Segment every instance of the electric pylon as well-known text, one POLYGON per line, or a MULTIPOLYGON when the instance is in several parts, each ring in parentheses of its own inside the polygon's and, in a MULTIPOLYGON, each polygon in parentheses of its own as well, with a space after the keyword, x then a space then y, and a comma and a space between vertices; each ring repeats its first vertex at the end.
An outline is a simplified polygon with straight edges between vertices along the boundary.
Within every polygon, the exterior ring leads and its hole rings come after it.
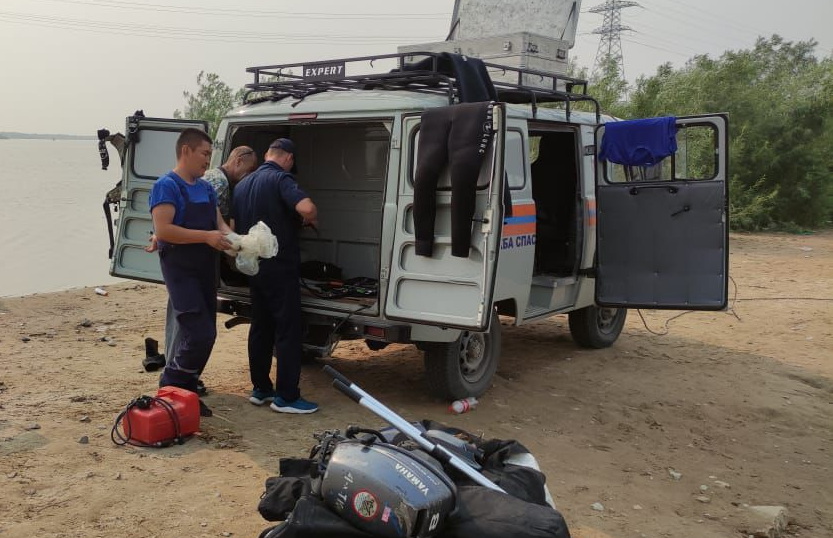
POLYGON ((594 75, 599 73, 604 63, 610 58, 615 61, 620 78, 624 80, 625 76, 623 57, 621 43, 621 32, 633 30, 621 24, 621 10, 630 7, 640 6, 637 2, 621 0, 607 0, 603 3, 588 10, 590 13, 604 14, 603 25, 591 32, 601 36, 594 64, 593 73, 594 75))

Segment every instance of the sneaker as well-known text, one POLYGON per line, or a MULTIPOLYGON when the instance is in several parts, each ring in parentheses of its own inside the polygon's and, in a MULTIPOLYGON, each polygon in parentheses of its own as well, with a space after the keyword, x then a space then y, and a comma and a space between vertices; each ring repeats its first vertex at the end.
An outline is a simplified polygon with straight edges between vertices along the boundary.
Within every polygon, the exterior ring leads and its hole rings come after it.
POLYGON ((275 399, 276 395, 275 391, 271 390, 267 390, 253 389, 249 398, 250 402, 255 405, 260 406, 264 405, 265 403, 273 401, 275 399))
POLYGON ((275 396, 270 406, 273 411, 284 413, 299 414, 308 414, 316 412, 318 409, 318 404, 299 398, 293 401, 289 402, 278 396, 275 396))
POLYGON ((204 396, 208 395, 208 391, 204 383, 201 379, 198 379, 197 384, 196 393, 200 396, 204 396))

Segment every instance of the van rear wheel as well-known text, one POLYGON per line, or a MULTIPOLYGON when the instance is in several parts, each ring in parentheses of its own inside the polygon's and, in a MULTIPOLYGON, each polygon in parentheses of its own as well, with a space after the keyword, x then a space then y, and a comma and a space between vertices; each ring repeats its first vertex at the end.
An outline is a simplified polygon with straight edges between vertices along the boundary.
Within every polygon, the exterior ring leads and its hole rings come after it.
POLYGON ((464 331, 456 341, 448 343, 430 343, 425 346, 424 359, 426 371, 426 378, 431 391, 438 397, 455 400, 472 396, 481 396, 490 386, 499 362, 501 342, 501 327, 497 314, 493 313, 488 331, 484 332, 464 331))
POLYGON ((570 332, 572 337, 577 344, 583 347, 599 349, 609 347, 617 340, 623 328, 627 314, 627 310, 622 308, 607 308, 593 305, 573 311, 568 314, 570 332))

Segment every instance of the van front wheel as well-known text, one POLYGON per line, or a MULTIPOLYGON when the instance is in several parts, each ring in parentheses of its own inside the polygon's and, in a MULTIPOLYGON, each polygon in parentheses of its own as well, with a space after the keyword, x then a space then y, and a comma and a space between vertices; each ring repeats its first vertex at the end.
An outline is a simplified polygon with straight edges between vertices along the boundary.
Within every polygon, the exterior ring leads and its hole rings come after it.
POLYGON ((432 343, 425 345, 424 359, 426 371, 426 378, 432 392, 438 397, 455 400, 472 396, 480 396, 489 388, 498 365, 501 343, 501 331, 499 317, 494 312, 487 332, 476 332, 464 331, 456 341, 448 343, 432 343))
POLYGON ((582 347, 599 349, 609 347, 617 340, 623 328, 627 314, 627 310, 622 308, 606 308, 593 305, 570 312, 568 316, 571 335, 575 342, 582 347))

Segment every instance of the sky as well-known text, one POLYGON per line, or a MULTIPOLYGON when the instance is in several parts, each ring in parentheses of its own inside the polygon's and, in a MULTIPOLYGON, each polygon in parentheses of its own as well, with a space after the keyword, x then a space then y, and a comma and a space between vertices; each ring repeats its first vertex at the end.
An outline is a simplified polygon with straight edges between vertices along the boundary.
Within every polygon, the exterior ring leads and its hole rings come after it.
MULTIPOLYGON (((454 0, 421 0, 415 3, 396 0, 236 0, 232 2, 217 0, 1 0, 0 5, 0 131, 94 135, 97 128, 124 130, 124 118, 139 108, 148 116, 168 117, 185 103, 181 92, 195 89, 199 71, 214 72, 235 89, 250 81, 246 67, 396 52, 396 46, 444 40, 448 32, 454 0)), ((817 56, 833 56, 833 0, 639 0, 640 6, 622 10, 622 24, 633 29, 621 35, 626 77, 632 82, 637 76, 654 74, 656 67, 668 61, 679 67, 697 53, 719 57, 724 51, 752 48, 758 36, 778 34, 790 41, 818 40, 817 56)), ((600 39, 591 32, 602 25, 602 16, 587 11, 603 0, 583 0, 575 45, 569 55, 581 65, 592 66, 600 39)))

